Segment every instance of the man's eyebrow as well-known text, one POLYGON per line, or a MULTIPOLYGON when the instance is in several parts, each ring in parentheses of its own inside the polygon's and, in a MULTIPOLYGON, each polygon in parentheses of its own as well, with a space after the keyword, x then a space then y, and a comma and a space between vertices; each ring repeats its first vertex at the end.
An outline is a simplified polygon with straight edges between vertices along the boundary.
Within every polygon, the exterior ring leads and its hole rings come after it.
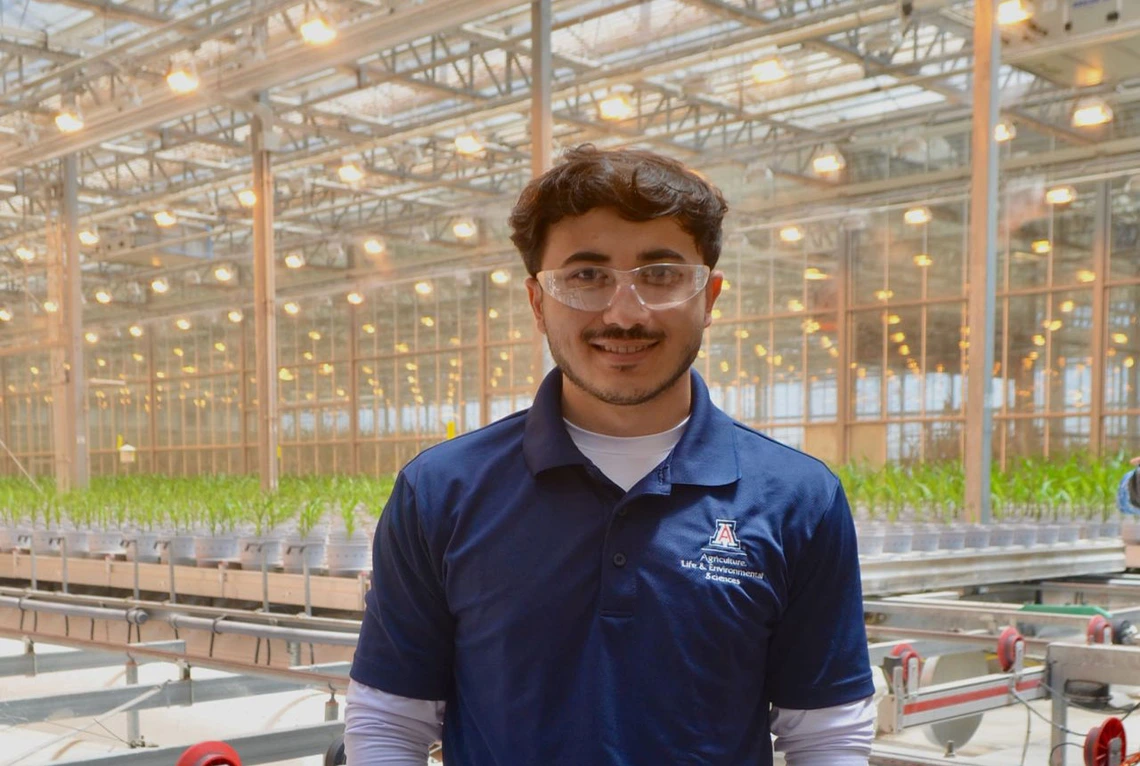
POLYGON ((671 260, 684 261, 685 259, 683 255, 669 248, 656 248, 640 253, 637 259, 641 261, 652 262, 666 260, 671 260))
MULTIPOLYGON (((685 261, 684 256, 669 248, 655 248, 643 252, 638 255, 638 260, 642 262, 679 261, 685 261)), ((565 266, 574 263, 583 262, 604 264, 611 261, 611 256, 594 251, 584 250, 575 252, 565 259, 561 265, 565 266)))
POLYGON ((611 261, 610 256, 600 253, 592 251, 578 251, 567 257, 563 262, 563 266, 573 263, 579 262, 604 263, 611 261))

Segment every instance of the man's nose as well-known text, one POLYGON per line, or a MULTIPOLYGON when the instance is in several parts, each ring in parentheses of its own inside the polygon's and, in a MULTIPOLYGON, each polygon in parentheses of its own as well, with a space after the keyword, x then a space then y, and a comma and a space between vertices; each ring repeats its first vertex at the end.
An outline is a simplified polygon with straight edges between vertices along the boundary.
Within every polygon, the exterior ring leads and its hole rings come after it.
POLYGON ((623 281, 618 284, 613 297, 608 307, 603 313, 603 321, 608 325, 627 327, 645 323, 649 310, 642 305, 636 294, 635 289, 632 283, 623 281))

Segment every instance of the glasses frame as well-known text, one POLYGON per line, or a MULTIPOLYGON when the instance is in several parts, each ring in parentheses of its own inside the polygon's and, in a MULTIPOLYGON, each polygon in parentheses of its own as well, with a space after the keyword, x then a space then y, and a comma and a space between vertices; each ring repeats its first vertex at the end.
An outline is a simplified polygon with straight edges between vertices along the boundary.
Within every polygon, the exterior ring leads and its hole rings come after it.
POLYGON ((536 273, 535 278, 542 290, 560 303, 576 310, 591 313, 597 313, 609 309, 620 292, 623 286, 627 284, 640 306, 647 310, 654 311, 670 310, 686 303, 699 295, 708 285, 712 272, 712 268, 705 264, 679 263, 664 261, 646 264, 629 270, 623 270, 595 264, 576 264, 557 269, 542 270, 536 273), (594 268, 611 273, 615 278, 616 285, 606 305, 598 309, 586 309, 572 304, 552 286, 556 274, 577 268, 594 268), (634 276, 644 269, 655 268, 661 266, 675 266, 692 269, 696 272, 696 287, 691 295, 681 300, 659 305, 648 304, 638 292, 634 276))

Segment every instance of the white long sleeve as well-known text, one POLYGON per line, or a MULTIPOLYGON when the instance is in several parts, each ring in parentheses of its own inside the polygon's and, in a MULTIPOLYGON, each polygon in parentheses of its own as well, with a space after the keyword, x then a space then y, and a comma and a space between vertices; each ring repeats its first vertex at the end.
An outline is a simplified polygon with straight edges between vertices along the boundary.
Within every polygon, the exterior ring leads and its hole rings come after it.
POLYGON ((430 701, 411 699, 387 693, 351 680, 346 697, 345 722, 345 748, 348 766, 425 766, 431 744, 440 739, 445 705, 443 701, 430 701))
POLYGON ((801 710, 773 708, 770 717, 770 730, 776 738, 775 751, 784 753, 787 766, 868 766, 874 735, 875 706, 873 696, 850 704, 813 710, 801 710))

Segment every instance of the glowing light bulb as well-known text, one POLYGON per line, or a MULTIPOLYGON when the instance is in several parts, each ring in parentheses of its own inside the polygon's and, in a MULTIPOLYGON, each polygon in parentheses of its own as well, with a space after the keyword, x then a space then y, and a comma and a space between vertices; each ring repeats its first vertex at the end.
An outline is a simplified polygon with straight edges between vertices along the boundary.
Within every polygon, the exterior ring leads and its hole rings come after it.
POLYGON ((932 211, 927 207, 917 207, 906 210, 904 214, 904 219, 908 225, 921 225, 929 223, 932 219, 932 211))
POLYGON ((913 258, 913 262, 917 267, 924 268, 931 266, 933 263, 933 259, 927 254, 916 254, 913 258))
POLYGON ((360 292, 352 291, 347 294, 346 299, 350 304, 355 305, 361 305, 364 301, 364 296, 360 292))
POLYGON ((385 242, 378 238, 370 238, 365 241, 363 246, 366 253, 370 255, 380 255, 386 252, 387 248, 385 242))
POLYGON ((826 149, 822 149, 813 157, 812 162, 813 170, 818 174, 823 175, 837 173, 846 167, 846 160, 842 153, 835 148, 830 148, 826 149))
POLYGON ((99 235, 96 230, 95 229, 79 231, 78 238, 81 243, 86 246, 93 246, 98 244, 100 240, 99 235))
POLYGON ((87 331, 84 335, 86 342, 93 345, 97 343, 99 339, 98 334, 92 331, 87 331))
POLYGON ((1032 17, 1032 10, 1028 0, 1002 0, 998 6, 997 15, 997 21, 999 25, 1015 25, 1026 21, 1032 17))
POLYGON ((104 288, 98 288, 95 293, 95 298, 98 303, 105 305, 111 303, 113 299, 112 293, 108 290, 104 288))
POLYGON ((790 244, 799 242, 804 239, 804 231, 798 226, 792 225, 780 229, 779 236, 782 241, 790 244))
POLYGON ((788 77, 786 66, 783 61, 778 57, 760 61, 753 65, 751 72, 754 81, 760 84, 766 84, 780 81, 788 77))
POLYGON ((1078 128, 1093 127, 1103 125, 1113 121, 1114 113, 1110 106, 1103 99, 1086 99, 1078 103, 1072 115, 1071 122, 1072 126, 1078 128))
POLYGON ((511 274, 509 271, 502 269, 491 271, 490 278, 493 283, 500 286, 508 284, 511 279, 511 274))
POLYGON ((822 271, 816 267, 808 267, 804 272, 804 279, 808 281, 821 281, 829 279, 829 275, 822 271))
POLYGON ((176 65, 172 63, 166 75, 166 82, 171 91, 178 95, 185 95, 196 91, 200 84, 200 78, 192 61, 176 65))
POLYGON ((157 294, 164 294, 168 292, 170 288, 170 284, 167 279, 159 277, 151 281, 151 290, 157 294))
POLYGON ((1036 240, 1032 242, 1031 247, 1032 252, 1039 255, 1042 255, 1050 253, 1052 249, 1052 245, 1050 241, 1046 239, 1036 240))
POLYGON ((61 133, 68 134, 77 132, 83 129, 84 125, 84 121, 82 115, 77 107, 66 107, 55 116, 54 121, 61 133))
POLYGON ((1013 140, 1017 135, 1017 131, 1016 126, 1012 123, 1007 121, 1003 121, 998 123, 995 127, 994 137, 996 142, 1003 143, 1013 140))
POLYGON ((190 329, 192 325, 190 321, 186 318, 180 318, 175 321, 175 325, 179 330, 186 331, 190 329))
POLYGON ((58 305, 55 301, 51 300, 45 300, 42 305, 45 312, 50 313, 56 313, 58 310, 58 305))
POLYGON ((7 322, 12 321, 13 315, 10 309, 6 307, 0 307, 0 322, 7 322))
POLYGON ((359 166, 354 163, 349 162, 343 164, 338 168, 337 173, 341 181, 347 184, 354 184, 360 182, 364 177, 364 173, 359 166))
POLYGON ((475 236, 478 232, 478 228, 475 222, 470 219, 461 219, 454 224, 452 228, 454 235, 461 240, 469 239, 475 236))
POLYGON ((322 46, 330 43, 337 38, 337 30, 323 15, 319 14, 310 17, 301 24, 299 31, 304 42, 311 45, 322 46))
POLYGON ((214 277, 220 282, 230 282, 235 276, 233 269, 226 265, 219 265, 213 270, 214 277))
POLYGON ((33 250, 25 246, 19 246, 15 251, 18 259, 25 263, 30 263, 35 259, 36 255, 33 250))
POLYGON ((233 323, 240 323, 244 317, 243 312, 239 309, 233 309, 228 312, 227 316, 229 320, 233 323))
POLYGON ((465 156, 474 156, 484 151, 485 145, 478 135, 474 132, 467 132, 457 136, 454 140, 454 145, 458 153, 465 156))
POLYGON ((432 294, 434 288, 433 287, 432 283, 425 281, 415 282, 414 289, 416 293, 422 296, 426 296, 432 294))
POLYGON ((139 338, 143 336, 145 330, 139 325, 131 325, 128 331, 131 336, 135 338, 139 338))
POLYGON ((301 269, 305 264, 304 256, 300 253, 295 252, 286 255, 284 262, 287 268, 292 269, 301 269))
POLYGON ((239 203, 242 207, 249 209, 255 206, 258 198, 256 192, 251 189, 242 189, 237 195, 239 203))
POLYGON ((159 227, 166 228, 174 226, 178 221, 177 217, 172 211, 164 210, 155 213, 153 217, 155 222, 159 227))
POLYGON ((599 115, 603 120, 612 121, 622 121, 628 119, 634 115, 635 109, 633 105, 625 94, 621 93, 615 93, 602 100, 599 104, 599 115))
POLYGON ((292 301, 288 301, 283 304, 283 310, 291 316, 295 316, 300 313, 300 308, 298 304, 292 301))
POLYGON ((1071 203, 1076 200, 1077 194, 1075 188, 1069 184, 1051 188, 1046 193, 1046 200, 1049 205, 1066 205, 1071 203))

